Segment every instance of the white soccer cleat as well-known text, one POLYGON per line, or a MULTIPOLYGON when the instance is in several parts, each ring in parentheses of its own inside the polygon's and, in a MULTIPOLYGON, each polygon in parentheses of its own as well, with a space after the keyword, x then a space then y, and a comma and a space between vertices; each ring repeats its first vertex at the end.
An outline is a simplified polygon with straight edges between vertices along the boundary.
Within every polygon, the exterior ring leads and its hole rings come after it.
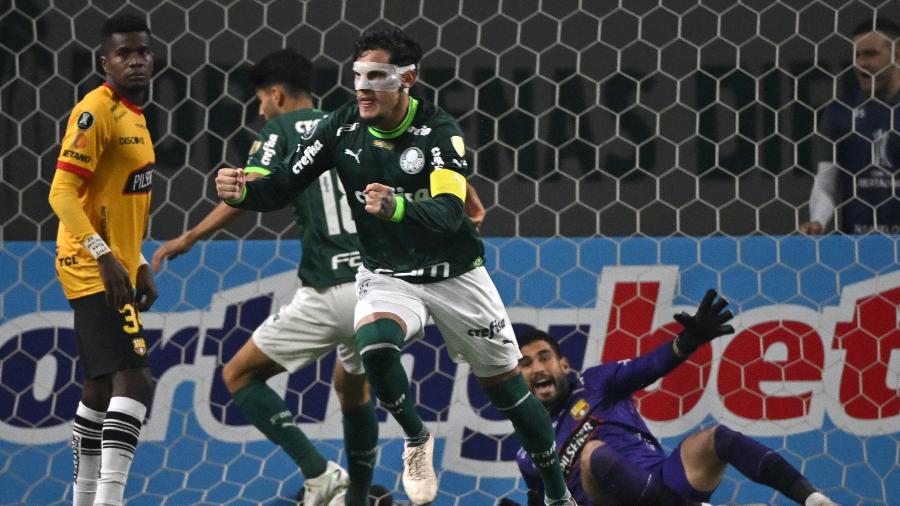
POLYGON ((434 450, 434 434, 430 432, 427 441, 421 445, 413 447, 408 447, 405 442, 403 456, 404 468, 402 478, 404 489, 411 502, 416 505, 422 505, 430 503, 437 497, 437 480, 432 461, 434 450))
POLYGON ((815 492, 807 498, 805 502, 805 506, 839 506, 834 502, 831 499, 820 492, 815 492))
POLYGON ((345 491, 349 484, 349 477, 347 472, 340 466, 334 462, 328 461, 325 472, 314 478, 305 480, 304 485, 303 506, 329 506, 332 499, 337 495, 345 491))

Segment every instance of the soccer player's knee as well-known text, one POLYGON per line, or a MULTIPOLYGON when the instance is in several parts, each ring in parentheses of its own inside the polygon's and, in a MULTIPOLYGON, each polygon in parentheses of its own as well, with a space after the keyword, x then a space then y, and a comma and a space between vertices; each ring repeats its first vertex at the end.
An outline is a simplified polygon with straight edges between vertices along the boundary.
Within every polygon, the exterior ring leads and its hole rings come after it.
POLYGON ((336 365, 333 385, 341 406, 342 411, 347 411, 364 404, 370 400, 368 385, 364 374, 351 374, 342 369, 342 365, 336 365))
POLYGON ((113 395, 127 397, 135 400, 147 406, 151 405, 155 388, 155 381, 148 366, 142 368, 122 370, 116 373, 113 382, 113 395))
POLYGON ((356 335, 357 347, 361 355, 365 370, 370 374, 392 364, 393 361, 398 360, 404 337, 402 329, 398 323, 390 319, 383 318, 364 325, 357 330, 356 335))
POLYGON ((605 476, 609 473, 610 469, 622 458, 617 451, 602 443, 595 446, 587 453, 587 457, 582 459, 588 461, 588 466, 582 469, 590 469, 590 474, 595 478, 605 476))
POLYGON ((234 361, 230 361, 226 363, 221 372, 221 377, 226 387, 232 395, 241 388, 240 379, 242 375, 240 368, 236 365, 234 361))
POLYGON ((583 476, 586 476, 590 474, 591 464, 591 456, 596 450, 605 444, 599 440, 590 440, 585 445, 580 455, 580 463, 583 476))
POLYGON ((361 354, 374 347, 383 347, 380 345, 389 344, 393 345, 399 349, 402 345, 404 340, 404 334, 403 329, 399 323, 389 318, 380 318, 360 327, 356 332, 356 338, 357 348, 361 354))
POLYGON ((735 431, 724 425, 719 425, 714 428, 713 444, 715 452, 721 461, 727 461, 727 458, 730 453, 731 445, 734 440, 740 433, 735 431))
POLYGON ((384 370, 390 366, 399 359, 400 351, 392 346, 384 347, 371 348, 362 355, 363 364, 368 374, 376 374, 380 371, 384 370))

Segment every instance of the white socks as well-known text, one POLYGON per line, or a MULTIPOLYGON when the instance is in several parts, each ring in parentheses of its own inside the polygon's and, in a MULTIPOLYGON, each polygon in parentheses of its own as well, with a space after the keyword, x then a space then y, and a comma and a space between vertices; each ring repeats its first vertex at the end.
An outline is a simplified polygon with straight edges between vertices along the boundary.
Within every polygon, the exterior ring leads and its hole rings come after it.
POLYGON ((76 412, 71 445, 73 453, 74 472, 73 506, 91 506, 94 502, 101 463, 101 432, 106 413, 92 410, 80 402, 76 412))
POLYGON ((117 506, 123 504, 125 486, 129 470, 133 459, 141 428, 147 409, 144 405, 132 399, 125 397, 112 397, 103 423, 102 434, 102 464, 96 492, 95 505, 110 505, 117 506))

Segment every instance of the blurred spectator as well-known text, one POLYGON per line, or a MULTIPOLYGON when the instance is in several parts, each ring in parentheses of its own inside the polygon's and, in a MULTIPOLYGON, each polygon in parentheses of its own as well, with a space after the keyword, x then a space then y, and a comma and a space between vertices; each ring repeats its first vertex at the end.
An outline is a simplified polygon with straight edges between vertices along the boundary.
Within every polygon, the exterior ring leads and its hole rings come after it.
POLYGON ((820 161, 810 197, 810 221, 800 224, 799 231, 805 234, 819 234, 826 230, 837 210, 838 219, 835 228, 845 233, 860 234, 876 231, 887 233, 900 233, 900 199, 897 194, 897 172, 900 161, 900 139, 897 127, 899 118, 897 104, 900 97, 900 69, 897 65, 899 29, 895 23, 882 18, 861 23, 853 32, 854 54, 854 71, 860 86, 859 93, 851 103, 852 109, 838 103, 832 104, 826 111, 824 121, 824 134, 833 144, 830 158, 820 161))

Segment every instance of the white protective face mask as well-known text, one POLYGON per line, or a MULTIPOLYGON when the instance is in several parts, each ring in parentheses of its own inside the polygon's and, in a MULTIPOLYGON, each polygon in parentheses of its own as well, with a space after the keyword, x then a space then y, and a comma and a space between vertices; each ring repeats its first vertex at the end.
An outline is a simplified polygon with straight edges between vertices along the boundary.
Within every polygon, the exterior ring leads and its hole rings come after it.
POLYGON ((403 87, 401 77, 403 74, 416 68, 415 64, 399 67, 393 64, 369 62, 354 62, 353 65, 355 90, 367 90, 387 92, 393 92, 398 90, 403 87), (384 74, 385 78, 373 79, 369 80, 368 76, 370 72, 380 72, 384 74))

